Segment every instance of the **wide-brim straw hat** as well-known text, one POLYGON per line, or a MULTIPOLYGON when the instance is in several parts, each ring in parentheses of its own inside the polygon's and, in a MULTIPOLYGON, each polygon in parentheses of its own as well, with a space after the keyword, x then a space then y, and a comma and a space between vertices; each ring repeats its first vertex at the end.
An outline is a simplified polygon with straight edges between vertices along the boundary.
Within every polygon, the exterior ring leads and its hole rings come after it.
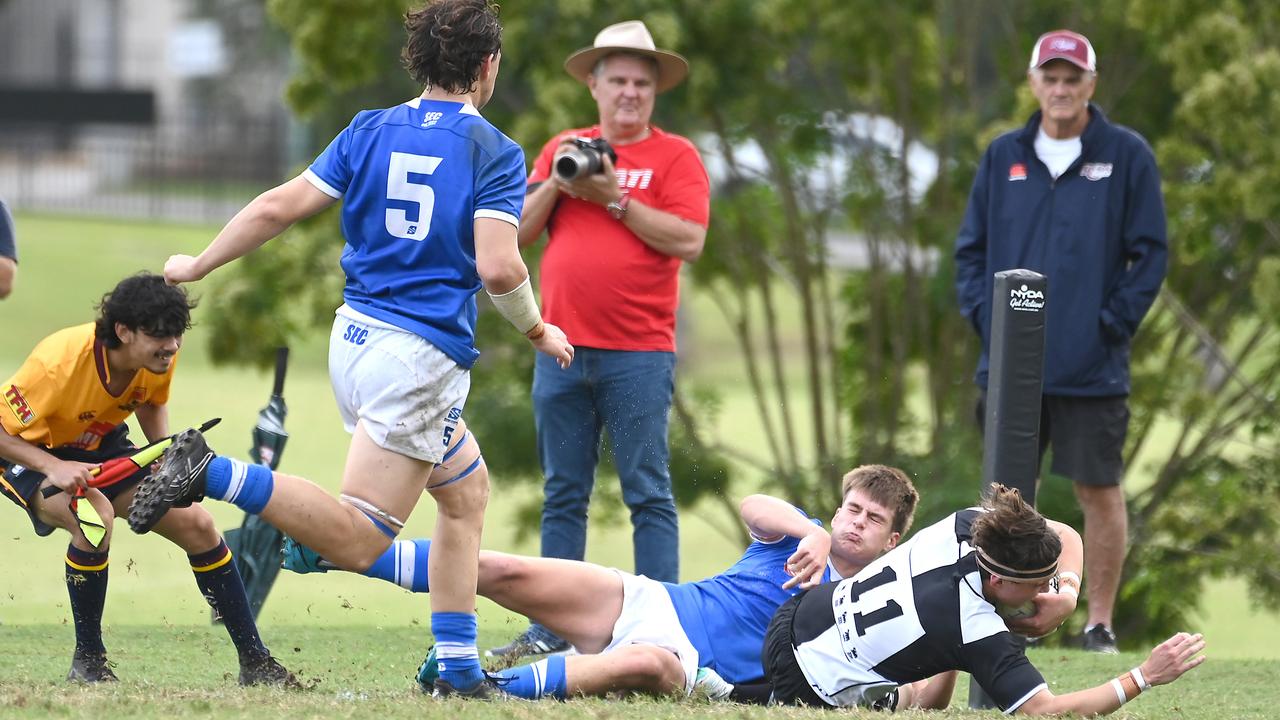
POLYGON ((564 63, 565 70, 575 78, 584 83, 600 59, 612 53, 625 52, 653 58, 657 62, 658 74, 655 90, 660 93, 675 87, 683 81, 688 72, 688 61, 682 56, 673 52, 657 49, 653 39, 643 21, 633 20, 610 25, 599 32, 595 38, 593 46, 580 49, 569 56, 564 63))

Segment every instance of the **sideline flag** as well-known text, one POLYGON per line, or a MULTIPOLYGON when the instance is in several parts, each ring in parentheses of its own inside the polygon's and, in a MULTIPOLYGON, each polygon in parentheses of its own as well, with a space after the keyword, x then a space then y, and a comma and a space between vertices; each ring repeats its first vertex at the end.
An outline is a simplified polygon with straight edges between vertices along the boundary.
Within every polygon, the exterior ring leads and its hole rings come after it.
MULTIPOLYGON (((242 526, 225 532, 225 541, 233 553, 234 560, 241 575, 254 617, 258 615, 280 570, 283 533, 254 514, 246 514, 242 526)), ((272 392, 267 405, 260 410, 252 435, 253 445, 249 452, 252 461, 276 470, 289 436, 284 426, 288 411, 283 394, 289 351, 287 347, 277 348, 275 375, 272 392)))

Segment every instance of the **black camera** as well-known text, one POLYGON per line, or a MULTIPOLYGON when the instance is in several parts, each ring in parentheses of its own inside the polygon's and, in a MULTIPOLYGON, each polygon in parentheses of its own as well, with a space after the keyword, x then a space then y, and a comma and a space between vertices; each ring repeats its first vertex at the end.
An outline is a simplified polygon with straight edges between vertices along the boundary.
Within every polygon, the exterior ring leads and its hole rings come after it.
POLYGON ((554 167, 556 175, 567 182, 603 171, 603 156, 608 155, 611 161, 616 164, 617 154, 605 138, 588 139, 582 138, 572 138, 572 145, 567 147, 555 158, 554 167))

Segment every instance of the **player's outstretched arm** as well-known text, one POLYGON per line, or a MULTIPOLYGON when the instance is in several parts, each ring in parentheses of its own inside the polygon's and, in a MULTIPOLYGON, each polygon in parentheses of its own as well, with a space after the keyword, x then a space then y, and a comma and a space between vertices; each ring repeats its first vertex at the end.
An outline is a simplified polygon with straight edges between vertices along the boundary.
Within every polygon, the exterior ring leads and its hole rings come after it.
POLYGON ((801 542, 787 562, 787 571, 793 578, 783 585, 787 589, 798 586, 806 589, 821 583, 830 552, 831 540, 829 533, 785 501, 768 495, 756 494, 744 498, 740 504, 740 515, 754 538, 766 541, 777 540, 784 536, 800 538, 801 542))
POLYGON ((558 327, 543 322, 534 296, 527 269, 519 252, 515 227, 505 221, 492 218, 478 218, 474 224, 474 231, 477 272, 496 309, 518 330, 524 333, 537 350, 555 358, 562 368, 568 368, 572 361, 575 350, 558 327))
POLYGON ((899 704, 897 709, 944 710, 949 707, 953 694, 958 675, 958 671, 953 670, 940 673, 930 678, 905 685, 900 688, 900 697, 899 704))
POLYGON ((1055 697, 1047 688, 1038 693, 1017 709, 1017 713, 1029 715, 1054 715, 1072 713, 1086 716, 1109 714, 1151 687, 1170 683, 1204 662, 1205 656, 1199 654, 1206 646, 1202 635, 1180 632, 1154 648, 1147 659, 1139 666, 1115 679, 1093 688, 1055 697))
POLYGON ((171 284, 198 281, 226 263, 244 256, 282 233, 293 224, 317 213, 335 203, 336 199, 318 189, 302 175, 261 194, 233 217, 212 242, 199 256, 175 255, 169 258, 164 267, 165 280, 171 284))

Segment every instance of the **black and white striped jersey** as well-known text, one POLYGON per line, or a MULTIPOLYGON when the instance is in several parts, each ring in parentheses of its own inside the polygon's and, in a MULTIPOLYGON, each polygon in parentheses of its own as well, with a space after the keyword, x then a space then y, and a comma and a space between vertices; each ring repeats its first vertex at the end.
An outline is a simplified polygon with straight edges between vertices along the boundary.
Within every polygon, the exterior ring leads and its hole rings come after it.
POLYGON ((839 706, 870 705, 897 686, 955 669, 969 672, 1008 714, 1046 686, 1042 676, 1029 661, 993 605, 984 598, 970 532, 971 523, 983 510, 971 507, 921 530, 908 542, 877 559, 852 578, 819 586, 802 597, 793 618, 792 630, 797 662, 813 690, 830 704, 839 706))

